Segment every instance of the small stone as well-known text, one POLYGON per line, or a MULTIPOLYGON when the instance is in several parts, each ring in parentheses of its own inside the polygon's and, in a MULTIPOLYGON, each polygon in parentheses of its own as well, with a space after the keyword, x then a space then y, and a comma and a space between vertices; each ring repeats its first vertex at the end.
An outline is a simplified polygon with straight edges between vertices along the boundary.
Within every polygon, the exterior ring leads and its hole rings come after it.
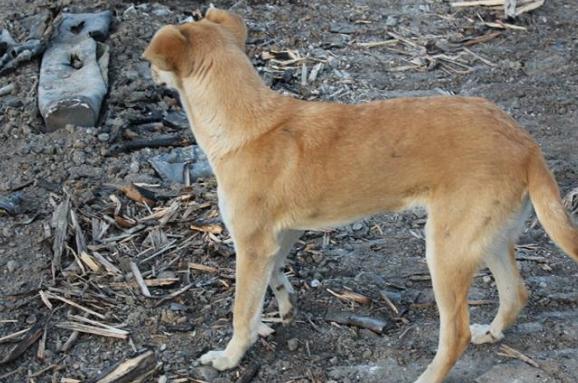
POLYGON ((140 168, 140 166, 138 162, 136 161, 132 161, 129 166, 129 173, 134 174, 139 172, 140 168))
POLYGON ((370 350, 365 350, 362 355, 362 357, 366 359, 371 357, 372 355, 372 351, 370 350))
POLYGON ((218 375, 218 371, 212 367, 208 366, 202 366, 194 368, 193 372, 194 376, 198 377, 200 379, 207 381, 211 381, 215 379, 218 375))
POLYGON ((287 344, 289 351, 295 351, 298 349, 299 345, 298 339, 294 338, 293 338, 289 340, 288 340, 287 344))
POLYGON ((316 288, 320 286, 321 284, 321 282, 317 279, 313 279, 310 283, 311 287, 316 288))
POLYGON ((398 23, 398 21, 396 17, 394 16, 388 16, 385 21, 385 25, 391 27, 396 26, 398 23))
POLYGON ((482 278, 482 279, 484 283, 488 284, 492 282, 492 280, 491 276, 487 275, 482 278))
POLYGON ((9 273, 13 273, 18 267, 19 266, 17 262, 13 260, 11 260, 6 263, 6 267, 9 273))
POLYGON ((97 137, 100 142, 108 142, 110 135, 107 133, 99 133, 97 137))
POLYGON ((356 223, 352 225, 352 229, 356 231, 358 231, 362 229, 363 229, 363 224, 359 223, 356 223))

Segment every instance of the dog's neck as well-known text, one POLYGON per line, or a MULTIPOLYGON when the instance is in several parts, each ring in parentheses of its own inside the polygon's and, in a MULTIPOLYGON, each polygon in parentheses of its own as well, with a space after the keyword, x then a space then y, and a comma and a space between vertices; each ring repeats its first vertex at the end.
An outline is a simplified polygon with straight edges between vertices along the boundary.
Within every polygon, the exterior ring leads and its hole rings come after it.
POLYGON ((192 75, 182 80, 178 91, 197 142, 206 154, 212 165, 220 158, 262 135, 274 127, 277 118, 275 111, 281 103, 291 99, 282 96, 268 88, 259 77, 246 55, 240 51, 217 57, 210 57, 195 69, 192 75))

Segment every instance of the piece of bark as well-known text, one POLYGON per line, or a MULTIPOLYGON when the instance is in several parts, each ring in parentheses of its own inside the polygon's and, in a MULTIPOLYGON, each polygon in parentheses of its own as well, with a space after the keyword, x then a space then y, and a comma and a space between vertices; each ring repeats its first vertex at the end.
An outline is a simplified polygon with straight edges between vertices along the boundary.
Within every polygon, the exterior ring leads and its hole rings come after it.
POLYGON ((53 250, 52 270, 53 278, 56 274, 56 272, 62 270, 62 265, 61 260, 65 242, 67 235, 68 220, 70 207, 70 199, 67 195, 64 200, 57 206, 53 214, 52 221, 52 225, 54 229, 54 238, 52 250, 53 250))
POLYGON ((44 321, 38 321, 30 330, 19 343, 10 349, 4 356, 0 361, 0 365, 10 362, 15 360, 21 355, 31 346, 39 340, 42 335, 44 331, 44 321))
POLYGON ((155 355, 153 351, 148 350, 132 358, 117 364, 95 379, 90 381, 90 383, 125 383, 138 382, 143 380, 157 369, 157 364, 155 355))

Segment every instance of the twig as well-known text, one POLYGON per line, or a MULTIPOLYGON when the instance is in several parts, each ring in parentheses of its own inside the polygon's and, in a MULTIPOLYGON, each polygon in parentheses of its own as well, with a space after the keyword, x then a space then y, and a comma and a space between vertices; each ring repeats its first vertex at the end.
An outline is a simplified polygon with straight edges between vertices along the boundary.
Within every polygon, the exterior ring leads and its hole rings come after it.
POLYGON ((176 291, 160 299, 154 306, 158 306, 169 300, 170 300, 185 292, 189 289, 195 284, 191 283, 176 291))
POLYGON ((378 41, 361 43, 357 43, 356 45, 360 47, 367 48, 372 48, 390 45, 394 45, 400 42, 398 41, 400 40, 393 38, 395 39, 391 39, 382 41, 378 41))
POLYGON ((31 328, 30 326, 29 328, 21 330, 11 334, 5 336, 0 338, 0 344, 13 342, 15 341, 14 339, 19 337, 19 336, 24 334, 28 332, 31 328))
POLYGON ((62 302, 86 312, 87 313, 95 316, 99 318, 104 320, 105 316, 104 315, 87 308, 65 298, 51 293, 49 292, 45 292, 46 297, 49 299, 54 299, 59 300, 62 302))
POLYGON ((500 352, 497 353, 498 355, 517 359, 522 361, 536 368, 540 368, 539 364, 529 357, 523 354, 519 351, 512 348, 504 344, 500 346, 500 352))
POLYGON ((55 324, 56 327, 75 331, 108 337, 123 339, 128 339, 129 332, 125 330, 117 329, 112 327, 108 328, 105 328, 94 326, 79 323, 75 322, 66 321, 55 324))

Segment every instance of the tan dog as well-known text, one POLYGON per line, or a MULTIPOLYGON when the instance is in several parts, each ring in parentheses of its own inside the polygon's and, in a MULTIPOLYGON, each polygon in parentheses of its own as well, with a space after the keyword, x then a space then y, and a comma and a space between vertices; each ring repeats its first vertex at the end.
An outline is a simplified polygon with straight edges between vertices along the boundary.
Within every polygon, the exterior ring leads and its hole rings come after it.
POLYGON ((292 311, 290 283, 281 271, 290 248, 303 230, 325 228, 350 222, 366 216, 422 204, 428 211, 426 255, 440 315, 439 347, 433 361, 416 382, 423 383, 441 382, 472 339, 473 343, 495 342, 503 337, 503 330, 512 324, 527 299, 527 292, 516 266, 514 246, 531 203, 550 237, 567 253, 578 262, 578 232, 562 206, 557 185, 546 165, 538 145, 512 119, 490 102, 478 98, 444 97, 400 99, 358 105, 306 102, 279 95, 264 85, 245 53, 246 27, 238 16, 212 8, 202 21, 187 24, 165 26, 157 32, 143 55, 151 63, 153 79, 178 91, 199 145, 207 154, 217 179, 220 211, 234 241, 237 257, 234 334, 224 351, 213 351, 201 356, 201 362, 222 370, 235 367, 264 327, 261 322, 262 306, 268 283, 278 301, 281 317, 289 321, 292 311), (469 326, 467 294, 473 275, 482 263, 486 263, 495 277, 501 302, 497 315, 491 324, 469 326))

